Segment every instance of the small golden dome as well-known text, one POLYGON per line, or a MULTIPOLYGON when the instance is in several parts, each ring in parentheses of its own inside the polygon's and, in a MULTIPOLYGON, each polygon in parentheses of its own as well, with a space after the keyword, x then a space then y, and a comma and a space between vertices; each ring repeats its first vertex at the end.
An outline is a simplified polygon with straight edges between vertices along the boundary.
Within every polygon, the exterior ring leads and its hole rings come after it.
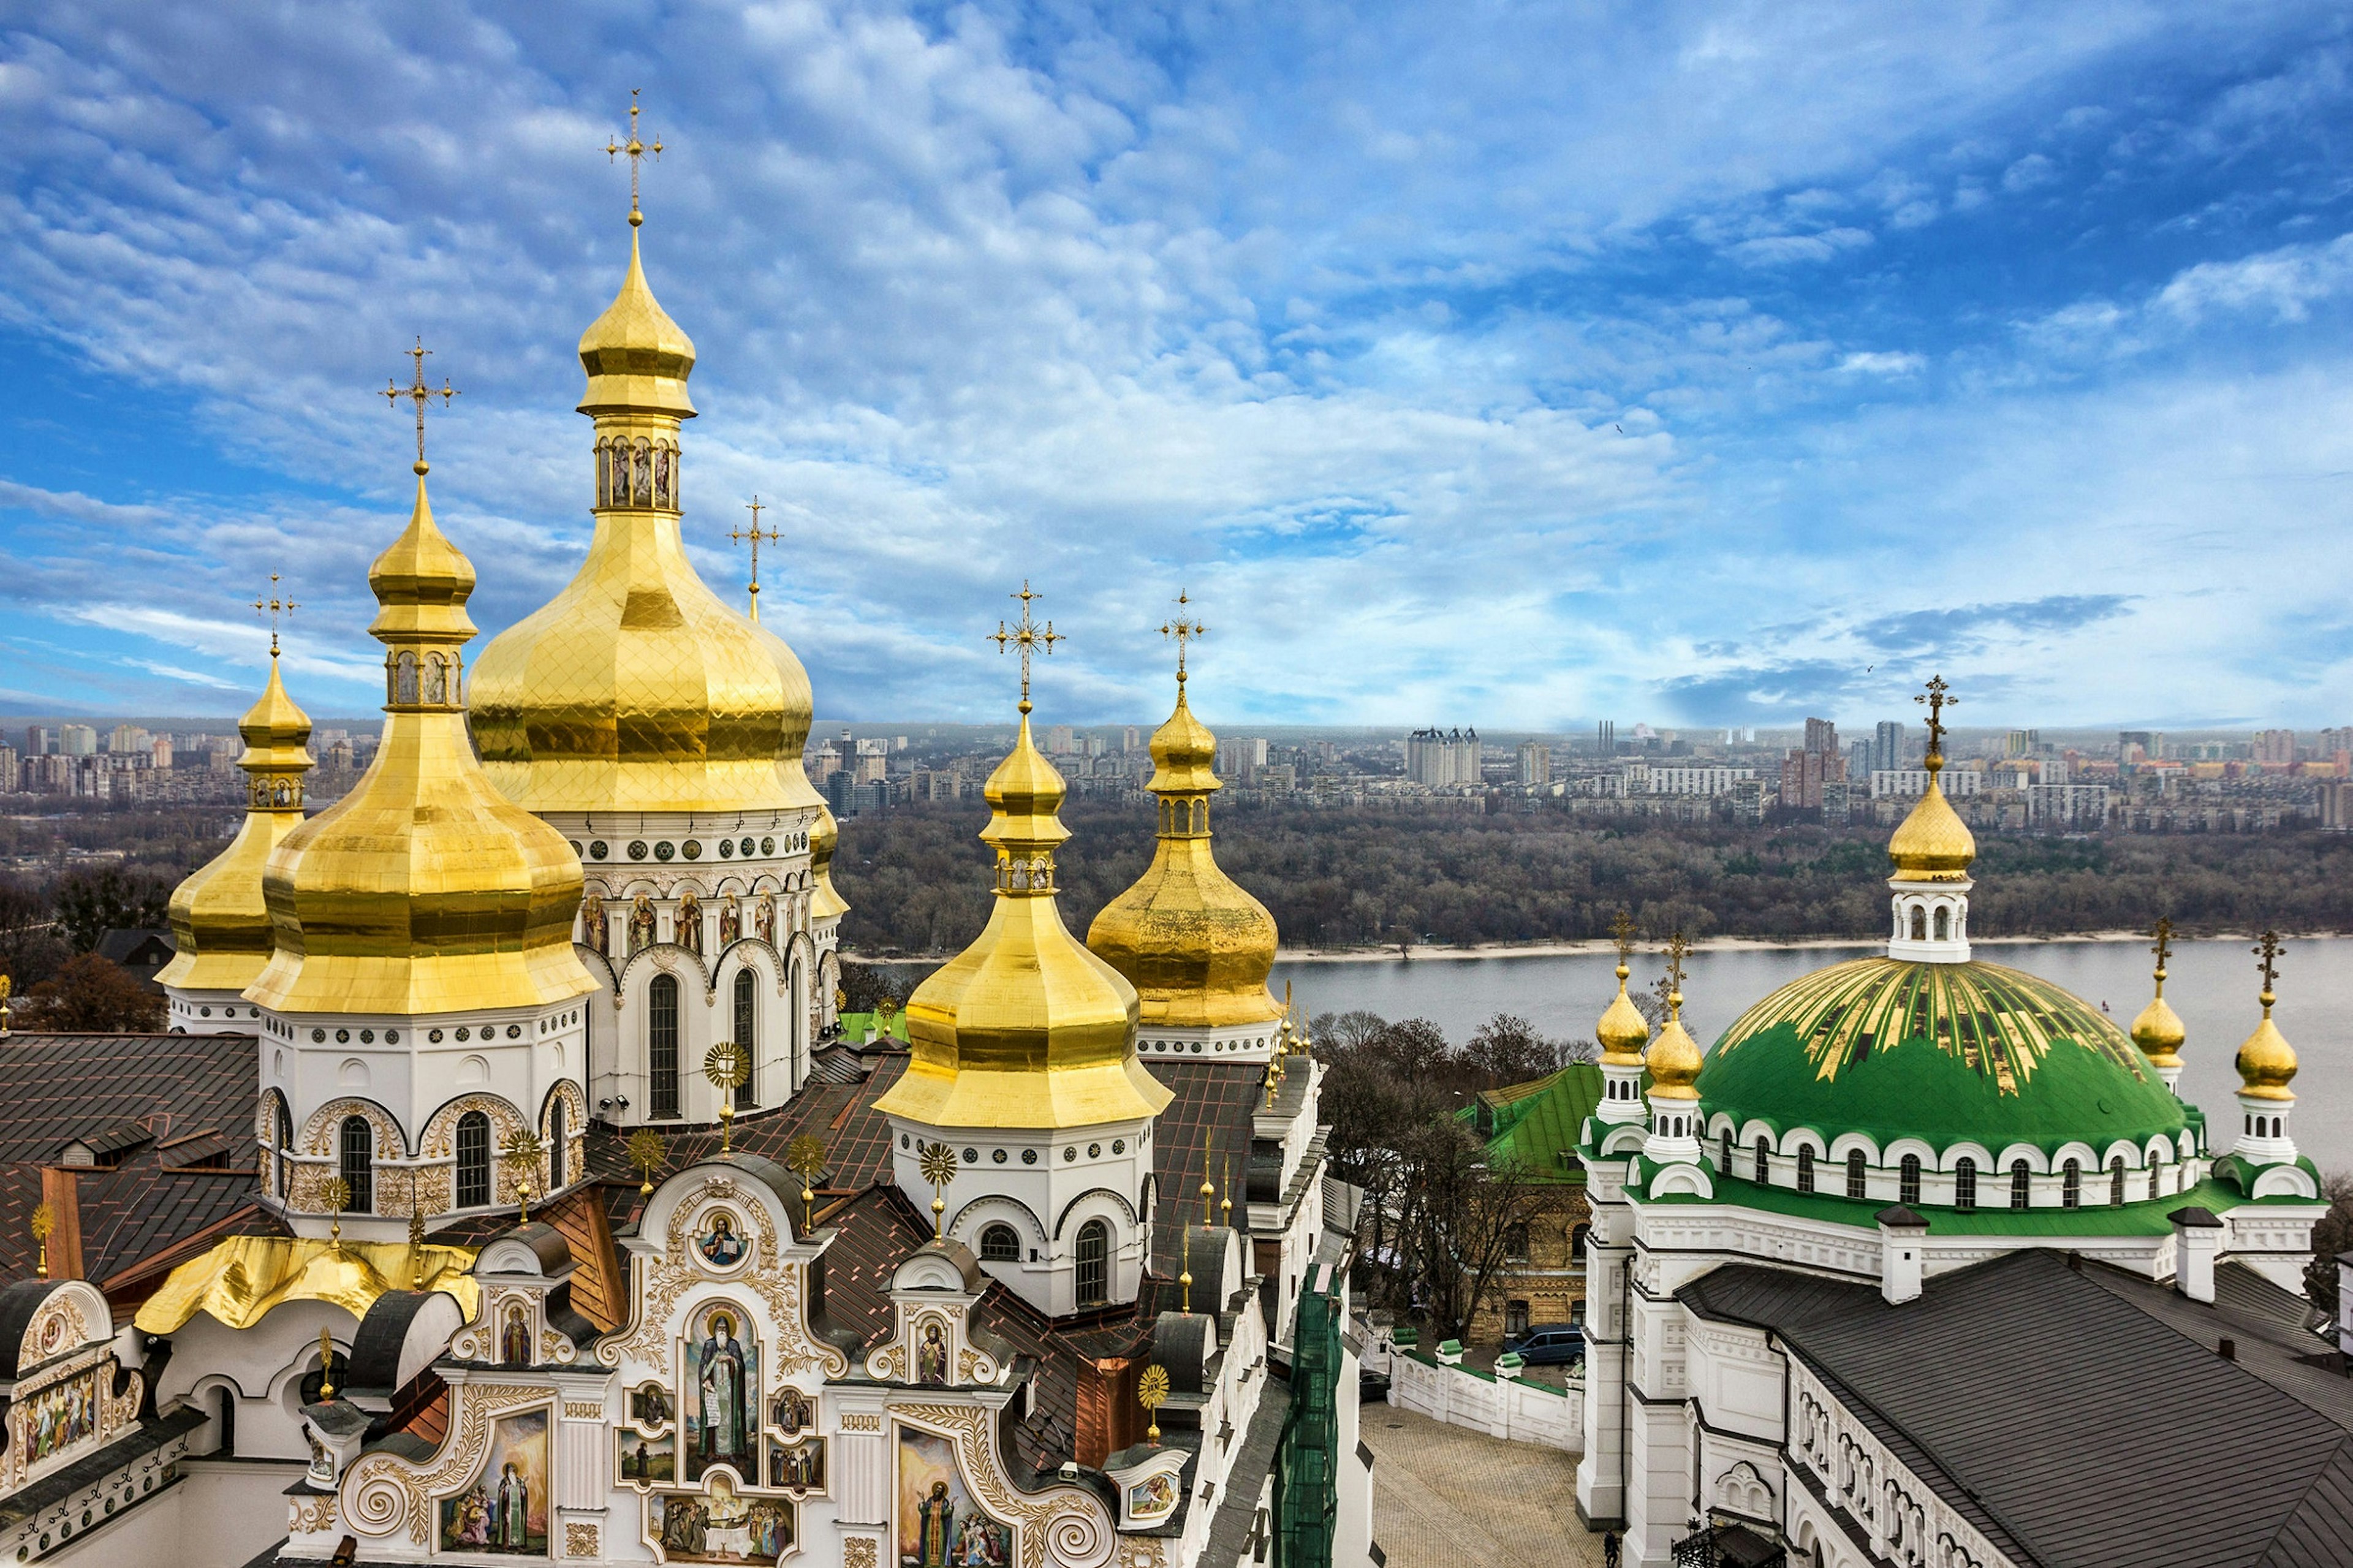
POLYGON ((2155 971, 2155 995, 2133 1022, 2129 1033, 2135 1044, 2154 1067, 2172 1069, 2183 1066, 2179 1051, 2186 1039, 2186 1028, 2179 1016, 2163 997, 2162 989, 2168 972, 2161 966, 2155 971))
POLYGON ((1937 776, 1942 767, 1942 758, 1931 752, 1926 764, 1930 775, 1928 788, 1891 838, 1888 853, 1895 870, 1894 880, 1919 882, 1949 882, 1965 880, 1975 854, 1974 837, 1943 794, 1937 776))
POLYGON ((979 837, 997 850, 995 900, 988 925, 976 942, 920 984, 904 1009, 912 1045, 907 1072, 876 1104, 883 1112, 937 1128, 1060 1128, 1142 1120, 1155 1114, 1172 1097, 1135 1057, 1137 994, 1119 973, 1076 941, 1061 921, 1054 890, 1053 850, 1070 836, 1054 814, 1065 793, 1061 777, 1033 744, 1026 700, 1015 746, 986 785, 993 819, 979 837))
POLYGON ((589 380, 578 411, 589 415, 641 412, 681 418, 696 415, 686 386, 696 358, 693 342, 662 308, 651 291, 642 268, 638 228, 632 226, 629 265, 617 298, 581 336, 578 353, 589 380))
POLYGON ((851 907, 840 897, 830 876, 830 865, 839 847, 839 826, 830 809, 820 803, 817 821, 810 833, 810 853, 813 879, 810 911, 812 921, 838 919, 851 907))
POLYGON ((1650 1026, 1627 993, 1628 966, 1622 962, 1617 966, 1618 993, 1597 1023, 1596 1033, 1604 1062, 1615 1066, 1633 1066, 1641 1062, 1650 1036, 1650 1026))
POLYGON ((1146 786, 1160 801, 1160 824, 1154 860, 1143 876, 1101 910, 1090 928, 1086 945, 1134 985, 1144 1023, 1165 1027, 1211 1027, 1271 1023, 1284 1014, 1266 984, 1279 945, 1275 921, 1262 904, 1231 879, 1215 861, 1208 822, 1208 796, 1221 786, 1213 770, 1216 737, 1191 713, 1181 678, 1175 710, 1151 739, 1155 772, 1146 786))
POLYGON ((2239 1092, 2242 1097, 2291 1102, 2295 1097, 2288 1087, 2298 1072, 2297 1056, 2272 1019, 2274 994, 2267 987, 2262 994, 2263 1016, 2255 1030, 2240 1047, 2233 1064, 2243 1083, 2239 1092))
POLYGON ((234 840, 222 853, 179 884, 169 901, 169 919, 177 952, 157 978, 158 984, 178 990, 241 992, 259 975, 274 947, 262 879, 270 851, 302 822, 302 776, 314 765, 307 749, 312 722, 285 692, 274 650, 265 691, 238 724, 247 747, 237 764, 248 775, 248 813, 234 840))
POLYGON ((1699 1047, 1680 1021, 1681 992, 1674 992, 1669 997, 1670 1015, 1647 1049, 1645 1063, 1652 1081, 1649 1093, 1653 1098, 1696 1100, 1699 1097, 1694 1086, 1704 1061, 1699 1047))
POLYGON ((473 634, 463 606, 475 581, 471 566, 433 523, 421 466, 410 525, 369 573, 382 608, 370 631, 388 647, 386 723, 375 761, 351 794, 285 836, 269 858, 262 886, 274 929, 275 951, 246 994, 280 1013, 420 1015, 480 1007, 548 1005, 596 989, 570 941, 583 881, 578 861, 561 835, 501 795, 476 760, 466 732, 458 648, 473 634))

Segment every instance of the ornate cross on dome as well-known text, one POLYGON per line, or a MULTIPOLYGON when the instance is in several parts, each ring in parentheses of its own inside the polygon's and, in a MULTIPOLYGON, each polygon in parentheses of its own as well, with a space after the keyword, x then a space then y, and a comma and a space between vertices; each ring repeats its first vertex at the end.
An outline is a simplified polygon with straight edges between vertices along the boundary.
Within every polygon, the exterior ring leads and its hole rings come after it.
POLYGON ((1683 974, 1683 962, 1690 950, 1690 944, 1683 932, 1678 930, 1672 933, 1662 951, 1668 961, 1667 980, 1670 987, 1667 998, 1671 1018, 1679 1016, 1683 974))
POLYGON ((736 542, 749 542, 751 550, 750 603, 749 618, 755 622, 759 619, 757 564, 760 545, 763 542, 776 542, 781 540, 781 531, 774 529, 763 530, 758 523, 761 510, 768 510, 756 495, 745 505, 752 514, 751 527, 732 530, 727 537, 736 542))
POLYGON ((2264 1016, 2268 1017, 2275 1002, 2274 988, 2277 957, 2284 950, 2274 931, 2267 930, 2260 935, 2258 945, 2252 950, 2259 958, 2259 973, 2263 975, 2263 986, 2259 999, 2263 1008, 2264 1016))
POLYGON ((1190 603, 1187 595, 1181 591, 1176 601, 1179 608, 1178 616, 1162 626, 1163 636, 1174 637, 1177 647, 1177 665, 1176 677, 1180 686, 1187 680, 1186 650, 1187 640, 1205 636, 1208 628, 1197 620, 1187 620, 1183 608, 1190 603))
POLYGON ((1618 955, 1620 971, 1625 970, 1636 946, 1636 926, 1629 911, 1620 909, 1612 919, 1610 930, 1618 955))
POLYGON ((288 616, 300 606, 291 598, 280 598, 276 591, 280 579, 279 573, 272 573, 269 579, 271 586, 269 597, 255 600, 253 606, 257 611, 267 615, 270 622, 271 633, 270 655, 274 659, 279 656, 279 624, 281 615, 288 616))
POLYGON ((1941 721, 1941 710, 1947 706, 1957 705, 1958 700, 1948 695, 1948 688, 1939 676, 1932 676, 1925 694, 1915 697, 1915 702, 1924 703, 1929 708, 1927 756, 1942 764, 1941 742, 1947 727, 1941 721))
POLYGON ((416 472, 421 475, 428 471, 425 455, 425 415, 430 397, 437 395, 443 397, 445 409, 458 393, 446 379, 444 387, 437 391, 427 386, 423 375, 423 360, 431 352, 424 349, 419 337, 415 347, 407 352, 415 361, 413 384, 407 388, 400 388, 389 379, 384 393, 396 412, 398 400, 406 396, 414 402, 417 451, 416 472))
POLYGON ((1020 622, 1009 629, 1001 618, 998 631, 988 637, 998 645, 1000 653, 1014 646, 1019 648, 1021 674, 1021 698, 1018 710, 1025 714, 1030 711, 1031 658, 1034 649, 1042 648, 1050 657, 1054 644, 1068 637, 1054 631, 1050 619, 1041 627, 1035 623, 1030 613, 1031 603, 1043 596, 1033 593, 1025 578, 1023 589, 1012 595, 1023 604, 1020 622))
POLYGON ((2170 941, 2173 930, 2172 923, 2168 917, 2159 917, 2152 929, 2153 945, 2151 950, 2155 956, 2157 976, 2160 981, 2164 978, 2170 953, 2170 941))
POLYGON ((642 225, 642 216, 639 205, 639 182, 641 161, 649 153, 658 160, 664 145, 658 140, 649 145, 640 141, 638 130, 638 118, 641 110, 638 100, 640 89, 632 88, 632 102, 630 108, 630 134, 626 143, 608 140, 608 159, 626 153, 631 160, 631 205, 629 222, 633 227, 642 225))

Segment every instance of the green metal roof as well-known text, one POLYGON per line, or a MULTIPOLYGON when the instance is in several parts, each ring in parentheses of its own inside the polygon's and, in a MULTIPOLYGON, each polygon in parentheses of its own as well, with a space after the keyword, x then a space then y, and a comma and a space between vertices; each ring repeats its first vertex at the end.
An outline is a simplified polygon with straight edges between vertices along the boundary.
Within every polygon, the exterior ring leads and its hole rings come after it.
POLYGON ((1831 1140, 1848 1131, 1864 1131, 1883 1147, 1897 1136, 1916 1135, 1939 1149, 1970 1139, 1995 1152, 2016 1141, 2051 1151, 2076 1139, 2101 1152, 2119 1137, 2144 1143, 2153 1134, 2175 1135, 2190 1123, 2189 1110, 2156 1076, 2123 1032, 2099 1010, 2042 978, 1989 963, 1930 964, 1868 957, 1828 966, 1777 989, 1736 1019, 1709 1052, 1697 1084, 1704 1115, 1763 1120, 1780 1131, 1808 1126, 1831 1140))
POLYGON ((1457 1116, 1468 1120, 1484 1109, 1490 1130, 1487 1155, 1491 1163, 1515 1161, 1536 1180, 1582 1183, 1586 1177, 1581 1161, 1575 1157, 1584 1120, 1596 1109, 1602 1096, 1602 1079, 1598 1064, 1579 1061, 1540 1079, 1481 1093, 1479 1106, 1465 1107, 1457 1116))
MULTIPOLYGON (((1985 1207, 1965 1210, 1921 1205, 1915 1208, 1935 1236, 2042 1237, 2157 1237, 2170 1233, 2169 1214, 2186 1205, 2203 1207, 2219 1215, 2252 1205, 2232 1185, 2209 1179, 2186 1193, 2120 1205, 2091 1204, 2073 1209, 1985 1207)), ((1885 1199, 1853 1200, 1826 1193, 1807 1193, 1713 1173, 1714 1198, 1681 1194, 1644 1199, 1645 1203, 1730 1205, 1877 1231, 1876 1214, 1889 1205, 1885 1199)))

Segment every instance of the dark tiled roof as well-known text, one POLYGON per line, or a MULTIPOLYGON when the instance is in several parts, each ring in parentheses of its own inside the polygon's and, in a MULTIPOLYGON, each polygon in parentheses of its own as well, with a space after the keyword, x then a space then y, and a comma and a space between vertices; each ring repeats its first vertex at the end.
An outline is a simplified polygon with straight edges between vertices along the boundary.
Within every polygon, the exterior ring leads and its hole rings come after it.
POLYGON ((1874 1288, 1819 1279, 1755 1264, 1720 1268, 1683 1289, 1678 1297, 1701 1314, 1773 1329, 1912 1468, 2019 1562, 2120 1568, 2297 1568, 2353 1563, 2353 1384, 2295 1380, 2263 1357, 2225 1362, 2211 1341, 2221 1333, 2290 1346, 2271 1300, 2239 1286, 2211 1307, 2168 1308, 2150 1287, 2089 1265, 2078 1271, 2047 1249, 2028 1249, 1933 1280, 1918 1301, 1891 1308, 1874 1288))
POLYGON ((253 1036, 26 1034, 0 1039, 0 1278, 28 1278, 36 1262, 28 1219, 42 1198, 42 1167, 57 1162, 68 1142, 78 1139, 121 1160, 119 1168, 79 1176, 84 1274, 101 1284, 142 1260, 220 1224, 251 1201, 257 1148, 252 1135, 258 1094, 257 1043, 253 1036), (203 1132, 216 1133, 224 1146, 228 1171, 177 1172, 164 1168, 180 1161, 156 1145, 203 1132))

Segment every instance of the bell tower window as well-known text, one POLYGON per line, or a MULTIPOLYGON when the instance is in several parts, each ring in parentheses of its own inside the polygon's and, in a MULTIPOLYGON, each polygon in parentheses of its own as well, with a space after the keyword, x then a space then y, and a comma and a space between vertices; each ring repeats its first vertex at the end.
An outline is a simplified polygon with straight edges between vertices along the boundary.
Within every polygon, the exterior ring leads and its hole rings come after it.
POLYGON ((987 1225, 981 1234, 979 1254, 982 1261, 1003 1262, 1018 1262, 1020 1250, 1018 1235, 1011 1225, 999 1222, 987 1225))
POLYGON ((1077 1305, 1082 1308, 1103 1306, 1107 1299, 1109 1230, 1103 1220, 1089 1220, 1079 1231, 1075 1245, 1075 1261, 1077 1305))
MULTIPOLYGON (((746 1060, 753 1065, 753 1072, 756 1074, 756 984, 754 973, 748 968, 738 972, 733 983, 733 1009, 734 1038, 746 1053, 746 1060)), ((734 1090, 734 1109, 741 1110, 754 1109, 758 1105, 755 1077, 749 1076, 734 1090)))
POLYGON ((344 1118, 339 1131, 339 1172, 349 1189, 348 1210, 363 1214, 374 1212, 373 1185, 374 1128, 365 1117, 355 1115, 344 1118))
POLYGON ((664 974, 655 976, 648 986, 648 1047, 649 1111, 656 1118, 674 1118, 681 1115, 679 1091, 679 984, 674 976, 664 974))
POLYGON ((457 1207, 486 1206, 491 1202, 491 1123, 485 1112, 470 1111, 460 1117, 456 1131, 457 1171, 457 1207))

